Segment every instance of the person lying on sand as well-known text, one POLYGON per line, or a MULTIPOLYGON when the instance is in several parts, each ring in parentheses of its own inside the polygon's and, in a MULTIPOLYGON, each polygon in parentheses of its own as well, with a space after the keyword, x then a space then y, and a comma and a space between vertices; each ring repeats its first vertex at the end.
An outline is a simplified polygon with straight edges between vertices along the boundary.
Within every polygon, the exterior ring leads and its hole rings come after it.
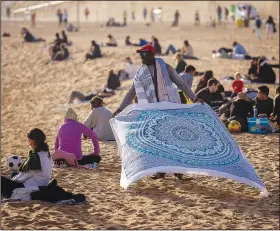
POLYGON ((180 53, 183 57, 185 59, 199 59, 195 57, 194 56, 193 49, 189 42, 187 41, 189 40, 185 40, 182 48, 180 49, 176 49, 171 43, 168 47, 165 53, 163 54, 168 55, 169 53, 170 52, 174 54, 177 52, 181 52, 180 53))
POLYGON ((91 104, 91 111, 87 118, 84 122, 84 124, 95 132, 97 136, 100 140, 110 141, 114 141, 115 140, 109 121, 112 117, 112 112, 106 107, 104 105, 103 99, 97 96, 92 98, 90 102, 91 104))
POLYGON ((43 131, 37 128, 30 131, 27 135, 28 141, 30 146, 32 150, 30 151, 28 156, 26 160, 22 164, 19 169, 19 173, 11 179, 1 176, 1 195, 7 198, 10 198, 14 189, 21 188, 26 188, 43 186, 47 186, 51 178, 52 172, 52 163, 48 145, 46 142, 46 137, 43 131))
POLYGON ((46 40, 42 38, 41 37, 37 38, 31 34, 29 30, 24 27, 21 30, 21 36, 24 40, 26 42, 46 42, 46 40))
POLYGON ((91 46, 89 51, 90 52, 86 53, 85 57, 85 61, 83 62, 85 62, 89 59, 93 60, 91 59, 101 58, 102 56, 101 52, 100 47, 93 39, 91 42, 91 46))
POLYGON ((64 120, 64 124, 60 126, 60 127, 57 133, 54 150, 58 150, 66 152, 75 154, 77 160, 79 165, 85 165, 89 164, 98 163, 101 161, 99 143, 96 133, 86 126, 78 121, 77 115, 72 108, 68 108, 65 114, 64 120), (94 148, 94 152, 89 155, 83 155, 81 146, 82 144, 82 134, 90 138, 92 142, 94 148))

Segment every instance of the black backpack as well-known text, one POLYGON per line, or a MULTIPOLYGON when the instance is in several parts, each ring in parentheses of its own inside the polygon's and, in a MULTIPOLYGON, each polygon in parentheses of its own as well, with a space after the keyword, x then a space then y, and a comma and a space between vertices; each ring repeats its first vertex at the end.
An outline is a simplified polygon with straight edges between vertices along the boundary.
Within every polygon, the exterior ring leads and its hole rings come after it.
POLYGON ((261 27, 262 23, 260 19, 257 19, 256 22, 256 27, 259 28, 261 27))

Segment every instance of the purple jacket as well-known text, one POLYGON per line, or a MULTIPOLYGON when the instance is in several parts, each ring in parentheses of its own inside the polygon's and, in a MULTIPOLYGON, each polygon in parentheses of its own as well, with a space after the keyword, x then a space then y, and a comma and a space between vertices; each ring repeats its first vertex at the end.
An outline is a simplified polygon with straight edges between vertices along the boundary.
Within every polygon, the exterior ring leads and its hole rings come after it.
POLYGON ((98 155, 99 155, 100 151, 98 138, 94 131, 93 131, 83 124, 79 122, 72 120, 65 120, 65 123, 59 128, 55 144, 55 151, 59 150, 75 154, 77 160, 79 160, 83 157, 81 145, 82 136, 83 134, 92 140, 92 143, 94 147, 94 152, 91 154, 98 155))

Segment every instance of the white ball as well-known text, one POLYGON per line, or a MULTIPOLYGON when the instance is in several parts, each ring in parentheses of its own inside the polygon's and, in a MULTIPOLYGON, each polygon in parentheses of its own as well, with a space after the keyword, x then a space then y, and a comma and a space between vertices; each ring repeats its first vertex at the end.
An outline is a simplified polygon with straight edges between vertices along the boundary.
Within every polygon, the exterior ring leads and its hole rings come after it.
POLYGON ((20 156, 14 155, 12 155, 8 157, 7 160, 7 168, 11 171, 13 172, 18 171, 18 170, 22 163, 23 162, 20 156))

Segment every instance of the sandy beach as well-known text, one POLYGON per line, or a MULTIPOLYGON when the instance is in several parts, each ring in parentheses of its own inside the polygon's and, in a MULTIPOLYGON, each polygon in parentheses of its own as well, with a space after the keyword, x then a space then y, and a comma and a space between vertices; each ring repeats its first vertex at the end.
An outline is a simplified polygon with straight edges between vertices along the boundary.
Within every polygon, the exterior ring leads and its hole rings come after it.
MULTIPOLYGON (((85 194, 89 203, 85 205, 65 206, 36 201, 28 202, 6 202, 1 204, 2 229, 279 229, 279 134, 257 135, 243 133, 233 135, 264 183, 269 193, 268 198, 260 198, 258 190, 231 180, 212 177, 194 176, 194 181, 184 182, 177 181, 171 173, 163 180, 154 181, 148 178, 140 180, 126 191, 119 187, 121 167, 121 160, 117 152, 116 142, 100 142, 102 160, 99 170, 65 168, 53 170, 53 178, 57 179, 60 186, 71 192, 85 194)), ((1 38, 1 170, 3 175, 9 174, 6 168, 6 158, 11 154, 17 154, 25 158, 29 150, 26 134, 31 128, 37 127, 43 130, 47 136, 47 141, 52 151, 58 127, 62 124, 64 114, 71 91, 76 90, 86 93, 102 89, 106 83, 109 70, 118 71, 124 67, 124 60, 128 55, 139 65, 140 60, 135 47, 125 47, 124 42, 126 35, 131 35, 131 40, 136 42, 140 37, 151 41, 152 34, 158 38, 164 51, 170 43, 180 48, 183 40, 188 39, 193 48, 195 54, 201 60, 187 60, 187 63, 196 67, 198 71, 213 70, 216 79, 231 75, 238 71, 242 74, 247 74, 250 61, 242 61, 212 58, 211 51, 220 47, 231 47, 234 39, 244 45, 249 53, 254 56, 265 55, 269 58, 274 57, 278 59, 270 63, 279 63, 279 31, 275 34, 273 40, 267 40, 265 31, 263 31, 263 38, 260 42, 250 28, 237 29, 232 23, 225 28, 195 27, 188 24, 181 23, 179 28, 170 28, 170 23, 155 24, 147 27, 141 23, 135 23, 125 28, 101 28, 99 24, 82 22, 80 32, 68 33, 68 39, 74 43, 69 49, 72 58, 66 61, 49 65, 44 64, 49 60, 48 50, 44 43, 32 44, 21 44, 19 32, 22 26, 29 26, 29 22, 2 22, 2 32, 12 33, 10 38, 1 38), (84 57, 90 46, 90 41, 95 40, 99 43, 107 41, 107 34, 113 34, 119 43, 117 48, 101 47, 105 57, 83 63, 84 57)), ((36 28, 30 30, 34 35, 42 37, 51 43, 56 32, 61 32, 56 22, 38 22, 36 28)), ((131 81, 124 81, 121 89, 113 96, 105 100, 105 105, 113 111, 117 109, 130 86, 131 81)), ((84 120, 90 111, 89 103, 70 105, 78 114, 80 121, 84 120)), ((83 140, 83 150, 85 154, 91 152, 91 143, 83 140)), ((174 65, 173 55, 163 57, 167 63, 174 65)), ((267 85, 270 89, 270 97, 274 97, 276 85, 267 85)), ((279 69, 274 69, 276 73, 279 84, 279 69)), ((259 87, 256 84, 252 85, 245 84, 245 87, 259 87)), ((199 77, 195 77, 194 87, 196 87, 199 77)), ((230 90, 230 85, 224 84, 225 89, 230 90)))

